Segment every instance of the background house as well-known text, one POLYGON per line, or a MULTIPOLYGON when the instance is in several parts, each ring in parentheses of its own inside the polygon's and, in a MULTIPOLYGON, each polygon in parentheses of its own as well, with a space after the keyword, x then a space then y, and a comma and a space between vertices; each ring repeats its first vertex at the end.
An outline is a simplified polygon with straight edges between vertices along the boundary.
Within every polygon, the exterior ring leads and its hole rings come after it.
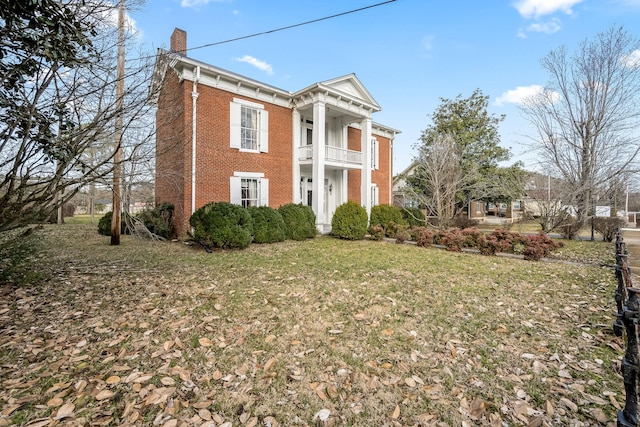
POLYGON ((155 66, 153 92, 157 93, 156 138, 156 203, 169 202, 175 205, 175 226, 180 236, 189 229, 188 219, 194 211, 208 202, 225 201, 245 206, 270 206, 275 208, 286 203, 300 203, 311 206, 316 215, 318 229, 323 232, 329 231, 332 217, 336 207, 350 200, 360 203, 369 211, 373 205, 392 202, 392 161, 393 139, 399 131, 373 122, 372 115, 381 108, 356 76, 352 74, 317 83, 295 92, 287 91, 201 62, 186 56, 187 36, 183 30, 175 29, 171 37, 170 51, 159 50, 155 66))

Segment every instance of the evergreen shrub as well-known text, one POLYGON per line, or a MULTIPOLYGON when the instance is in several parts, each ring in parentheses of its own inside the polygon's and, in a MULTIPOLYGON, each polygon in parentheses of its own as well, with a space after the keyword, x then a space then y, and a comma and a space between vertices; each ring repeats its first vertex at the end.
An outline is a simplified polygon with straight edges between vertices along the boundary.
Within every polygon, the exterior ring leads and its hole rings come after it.
POLYGON ((209 247, 216 248, 237 248, 242 249, 248 247, 252 241, 253 237, 253 219, 247 210, 241 206, 232 204, 225 202, 212 202, 202 207, 194 212, 190 219, 190 224, 193 228, 193 239, 209 247))
POLYGON ((286 238, 285 224, 282 215, 276 209, 266 206, 261 206, 259 207, 251 207, 247 209, 254 221, 254 230, 253 241, 260 244, 265 243, 283 242, 286 238))
POLYGON ((418 208, 414 207, 403 207, 401 211, 402 216, 406 224, 410 227, 421 226, 425 226, 426 222, 425 216, 422 210, 418 208))
MULTIPOLYGON (((103 215, 100 219, 98 223, 98 234, 106 236, 111 236, 111 225, 113 213, 111 210, 103 215)), ((126 234, 127 230, 125 221, 121 220, 121 234, 126 234)), ((120 218, 123 219, 125 218, 120 218)))
POLYGON ((332 229, 331 234, 336 237, 351 240, 362 240, 367 232, 368 216, 365 208, 356 202, 349 201, 337 207, 332 219, 332 229))
POLYGON ((145 226, 150 232, 165 239, 171 238, 174 233, 173 224, 174 205, 170 203, 163 203, 152 209, 142 211, 137 217, 145 226))
POLYGON ((385 204, 373 206, 371 210, 370 226, 381 225, 385 231, 385 235, 388 237, 393 237, 398 230, 397 226, 404 226, 406 223, 403 217, 400 209, 396 206, 385 204))
POLYGON ((315 237, 317 233, 316 224, 315 226, 316 217, 311 207, 300 204, 295 204, 291 203, 280 206, 278 210, 282 216, 285 224, 285 230, 287 238, 294 240, 303 240, 315 237))

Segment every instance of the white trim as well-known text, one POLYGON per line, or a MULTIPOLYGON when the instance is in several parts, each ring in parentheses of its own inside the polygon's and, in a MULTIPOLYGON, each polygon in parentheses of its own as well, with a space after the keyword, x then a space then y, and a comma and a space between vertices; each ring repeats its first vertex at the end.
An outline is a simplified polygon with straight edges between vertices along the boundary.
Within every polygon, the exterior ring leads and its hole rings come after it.
POLYGON ((250 107, 258 109, 265 109, 264 105, 255 102, 249 101, 241 98, 237 98, 233 97, 233 102, 241 104, 250 107))
POLYGON ((197 101, 199 94, 197 90, 198 81, 200 76, 200 67, 195 67, 192 92, 192 144, 191 187, 191 214, 194 215, 196 208, 196 162, 197 132, 197 101))
POLYGON ((232 175, 236 177, 247 178, 264 178, 265 174, 264 173, 254 172, 248 172, 234 171, 234 175, 232 175))

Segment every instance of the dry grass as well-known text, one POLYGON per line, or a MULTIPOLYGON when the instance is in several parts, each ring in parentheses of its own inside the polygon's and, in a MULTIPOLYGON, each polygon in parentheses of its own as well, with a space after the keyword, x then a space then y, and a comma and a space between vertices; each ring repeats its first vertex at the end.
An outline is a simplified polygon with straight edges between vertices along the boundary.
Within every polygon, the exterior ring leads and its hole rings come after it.
MULTIPOLYGON (((322 237, 306 242, 287 242, 213 254, 179 243, 155 243, 124 236, 121 247, 113 247, 89 225, 48 226, 31 238, 24 264, 3 263, 5 281, 0 298, 0 407, 0 425, 116 425, 339 425, 362 426, 404 425, 427 426, 490 425, 614 425, 617 406, 624 403, 623 382, 618 374, 623 342, 612 335, 614 272, 597 264, 539 263, 368 241, 351 242, 322 237)), ((602 252, 605 244, 592 245, 602 252)))

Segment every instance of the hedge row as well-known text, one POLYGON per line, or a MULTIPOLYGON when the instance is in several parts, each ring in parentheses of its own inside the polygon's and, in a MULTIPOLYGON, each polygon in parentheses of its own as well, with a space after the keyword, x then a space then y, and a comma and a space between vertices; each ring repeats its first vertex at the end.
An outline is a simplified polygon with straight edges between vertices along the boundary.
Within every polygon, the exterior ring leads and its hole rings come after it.
POLYGON ((527 235, 500 229, 487 234, 475 228, 447 230, 433 230, 422 227, 413 227, 407 231, 418 246, 428 247, 434 244, 443 245, 447 250, 459 252, 464 248, 477 249, 482 255, 495 255, 499 252, 523 255, 524 259, 537 261, 544 257, 549 256, 551 252, 562 247, 563 243, 552 239, 542 232, 536 235, 527 235))
POLYGON ((310 207, 297 204, 289 204, 280 206, 277 210, 266 206, 245 208, 241 206, 224 202, 212 202, 198 209, 190 218, 190 224, 193 228, 192 238, 207 247, 224 249, 233 248, 242 249, 247 247, 252 243, 271 243, 283 241, 287 239, 302 240, 314 237, 317 232, 315 221, 315 215, 310 207))

